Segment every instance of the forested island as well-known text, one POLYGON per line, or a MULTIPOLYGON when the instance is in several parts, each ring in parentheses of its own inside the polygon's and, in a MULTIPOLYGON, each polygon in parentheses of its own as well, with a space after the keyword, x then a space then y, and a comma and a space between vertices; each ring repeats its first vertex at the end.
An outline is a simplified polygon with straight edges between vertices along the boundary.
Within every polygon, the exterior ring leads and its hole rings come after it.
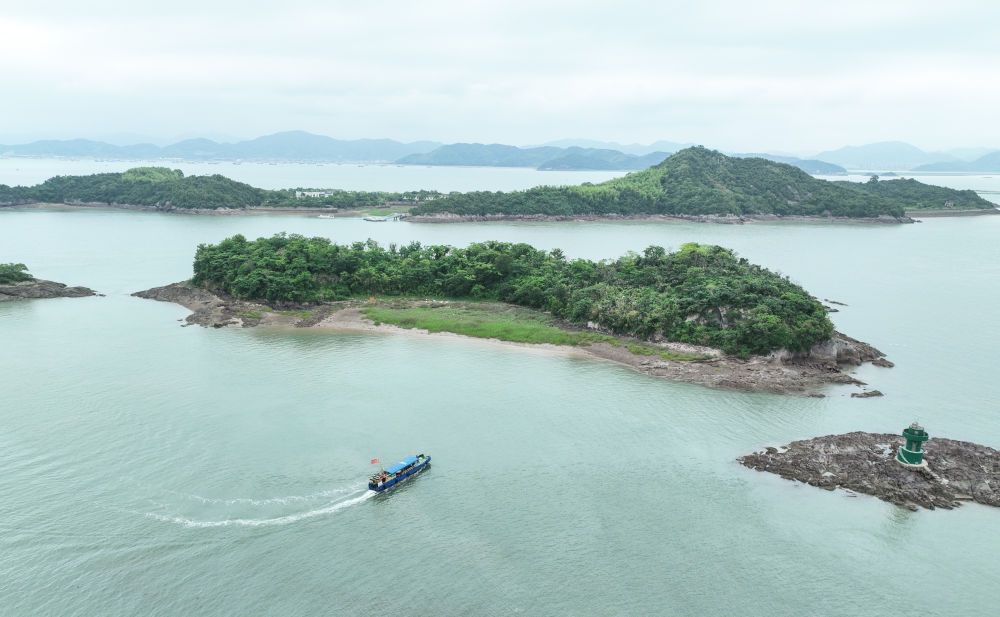
POLYGON ((25 264, 17 263, 0 263, 0 302, 17 300, 64 297, 80 297, 97 295, 94 291, 85 287, 70 287, 64 284, 35 278, 29 271, 25 264))
POLYGON ((57 176, 32 187, 0 185, 0 205, 25 205, 35 203, 96 204, 145 207, 166 210, 200 210, 274 208, 356 209, 377 208, 393 203, 412 204, 439 196, 437 191, 381 192, 294 189, 272 190, 262 189, 218 175, 186 176, 182 171, 160 167, 140 167, 117 173, 105 173, 82 176, 57 176))
POLYGON ((824 306, 798 285, 721 247, 687 243, 674 253, 655 246, 608 262, 566 258, 560 250, 544 251, 527 245, 492 241, 461 247, 413 244, 383 247, 371 240, 342 246, 325 239, 282 234, 250 241, 239 235, 197 248, 192 282, 141 292, 139 296, 182 303, 194 310, 205 309, 194 321, 206 325, 255 325, 269 313, 295 316, 299 325, 317 325, 341 309, 350 308, 377 322, 524 342, 549 342, 597 348, 607 357, 655 370, 684 374, 697 383, 779 391, 800 391, 822 383, 861 383, 836 370, 837 365, 882 359, 882 352, 836 333, 824 306), (672 365, 703 363, 697 370, 672 365))
POLYGON ((962 191, 925 185, 915 180, 870 181, 862 184, 843 181, 833 182, 816 179, 796 167, 759 158, 736 158, 701 147, 692 147, 679 152, 653 167, 602 183, 560 187, 540 187, 516 192, 473 192, 450 195, 415 207, 411 212, 415 216, 511 217, 540 215, 562 217, 617 215, 713 216, 718 217, 793 216, 905 220, 907 211, 926 209, 991 210, 996 207, 970 190, 962 191))
POLYGON ((794 166, 758 158, 731 157, 698 146, 674 154, 656 166, 602 183, 555 187, 549 185, 511 193, 482 191, 444 194, 434 191, 378 192, 307 189, 265 190, 218 175, 186 176, 179 170, 157 167, 141 167, 118 173, 55 177, 31 187, 0 185, 0 207, 44 203, 79 205, 106 205, 182 212, 276 210, 294 209, 360 212, 376 212, 383 208, 409 213, 411 221, 491 220, 501 218, 534 218, 669 217, 732 223, 754 218, 829 218, 907 222, 907 212, 935 211, 972 212, 996 212, 995 206, 973 192, 926 185, 914 180, 880 180, 876 177, 865 183, 820 181, 794 166))

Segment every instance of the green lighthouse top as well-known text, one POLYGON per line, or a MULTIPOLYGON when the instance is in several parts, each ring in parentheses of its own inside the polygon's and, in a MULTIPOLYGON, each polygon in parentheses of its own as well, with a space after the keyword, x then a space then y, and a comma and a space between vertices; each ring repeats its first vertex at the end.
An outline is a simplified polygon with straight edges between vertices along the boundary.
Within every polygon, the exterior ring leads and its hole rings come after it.
POLYGON ((918 443, 926 441, 929 439, 929 435, 919 423, 915 421, 907 428, 903 430, 902 435, 909 441, 918 443))

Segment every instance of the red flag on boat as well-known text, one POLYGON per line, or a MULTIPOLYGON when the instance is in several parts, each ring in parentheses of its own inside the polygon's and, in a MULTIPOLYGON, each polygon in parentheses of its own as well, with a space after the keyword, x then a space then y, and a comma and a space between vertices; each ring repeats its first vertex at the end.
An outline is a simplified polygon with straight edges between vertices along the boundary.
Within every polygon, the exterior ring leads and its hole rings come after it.
POLYGON ((371 459, 371 464, 379 464, 380 462, 378 458, 375 458, 371 459))

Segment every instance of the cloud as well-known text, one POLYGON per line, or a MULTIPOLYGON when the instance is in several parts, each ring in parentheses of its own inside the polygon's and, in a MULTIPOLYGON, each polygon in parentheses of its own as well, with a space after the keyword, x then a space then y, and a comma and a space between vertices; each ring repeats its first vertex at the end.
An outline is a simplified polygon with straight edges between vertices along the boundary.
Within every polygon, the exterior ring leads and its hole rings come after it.
POLYGON ((568 136, 647 142, 672 138, 739 150, 775 149, 809 151, 878 139, 906 139, 928 148, 1000 143, 993 118, 1000 88, 990 77, 1000 65, 1000 48, 991 29, 1000 13, 990 2, 845 2, 835 6, 796 2, 503 2, 302 2, 170 2, 147 7, 97 0, 91 3, 61 2, 20 3, 0 16, 0 78, 7 86, 0 102, 0 133, 63 137, 109 133, 227 133, 243 136, 296 128, 344 137, 379 136, 530 143, 568 136))

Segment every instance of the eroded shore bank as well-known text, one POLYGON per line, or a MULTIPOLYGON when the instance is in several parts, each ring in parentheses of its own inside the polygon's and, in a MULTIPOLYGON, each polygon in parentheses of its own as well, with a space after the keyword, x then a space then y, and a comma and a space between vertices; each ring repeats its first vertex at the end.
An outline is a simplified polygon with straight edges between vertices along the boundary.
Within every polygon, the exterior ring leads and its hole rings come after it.
POLYGON ((750 468, 776 474, 786 479, 799 481, 831 491, 840 488, 875 496, 882 500, 914 510, 919 507, 952 509, 969 500, 1000 507, 1000 451, 973 443, 942 438, 932 438, 924 444, 926 469, 906 468, 895 461, 896 449, 905 443, 901 435, 854 432, 840 435, 831 435, 793 442, 780 448, 769 447, 762 451, 739 458, 740 463, 750 468))
POLYGON ((69 286, 57 282, 39 279, 27 281, 0 285, 0 302, 31 299, 41 299, 65 297, 84 297, 98 295, 94 290, 80 286, 69 286))
MULTIPOLYGON (((780 352, 743 359, 727 355, 715 349, 677 343, 653 343, 615 336, 602 336, 601 340, 569 347, 495 341, 499 344, 574 351, 626 365, 644 374, 670 380, 718 388, 824 397, 822 390, 833 383, 859 387, 853 394, 866 394, 862 387, 868 385, 847 373, 850 367, 869 362, 885 367, 892 366, 883 353, 869 345, 836 332, 833 339, 815 347, 807 353, 780 352)), ((423 336, 459 336, 454 334, 432 334, 425 331, 372 322, 363 312, 373 304, 360 301, 346 301, 299 307, 271 307, 261 304, 222 296, 183 282, 138 292, 133 296, 179 304, 192 311, 185 322, 208 327, 240 327, 273 326, 321 328, 361 332, 392 332, 423 336)), ((462 304, 437 301, 392 299, 393 306, 449 306, 462 304)), ((571 325, 565 325, 566 331, 575 331, 571 325)))

